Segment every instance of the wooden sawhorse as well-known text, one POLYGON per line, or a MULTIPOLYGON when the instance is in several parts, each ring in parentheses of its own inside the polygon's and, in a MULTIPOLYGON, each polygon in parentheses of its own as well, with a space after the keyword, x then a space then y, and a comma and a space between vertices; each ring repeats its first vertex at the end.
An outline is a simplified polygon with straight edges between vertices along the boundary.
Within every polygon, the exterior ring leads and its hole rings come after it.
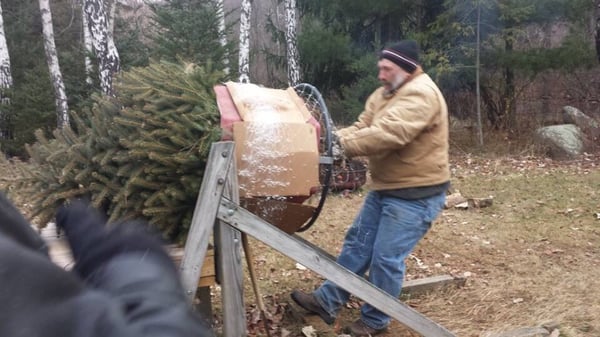
POLYGON ((456 337, 453 333, 373 285, 366 280, 341 266, 326 252, 295 235, 290 235, 243 208, 239 206, 239 199, 233 142, 219 142, 212 145, 184 250, 184 255, 180 268, 184 289, 190 302, 194 299, 211 232, 215 228, 214 239, 217 259, 216 266, 221 281, 223 310, 223 337, 246 337, 246 324, 243 287, 243 273, 241 261, 241 236, 240 231, 252 236, 324 277, 418 333, 427 337, 456 337))

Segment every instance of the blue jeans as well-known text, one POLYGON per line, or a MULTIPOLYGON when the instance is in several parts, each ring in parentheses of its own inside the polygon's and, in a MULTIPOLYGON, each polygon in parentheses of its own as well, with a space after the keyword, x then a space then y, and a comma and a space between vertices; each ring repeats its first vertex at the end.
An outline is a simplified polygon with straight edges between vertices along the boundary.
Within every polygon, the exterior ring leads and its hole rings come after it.
MULTIPOLYGON (((437 217, 443 207, 445 200, 445 193, 416 200, 407 200, 385 195, 376 191, 371 191, 367 195, 360 211, 346 235, 342 249, 337 261, 341 265, 362 277, 369 270, 368 280, 374 285, 396 298, 400 295, 405 272, 405 260, 419 241, 427 232, 431 226, 432 221, 437 217)), ((348 301, 350 294, 330 281, 326 281, 313 293, 316 299, 329 314, 335 317, 343 305, 348 301)), ((366 303, 361 307, 361 320, 371 328, 382 329, 390 323, 390 317, 366 303)))

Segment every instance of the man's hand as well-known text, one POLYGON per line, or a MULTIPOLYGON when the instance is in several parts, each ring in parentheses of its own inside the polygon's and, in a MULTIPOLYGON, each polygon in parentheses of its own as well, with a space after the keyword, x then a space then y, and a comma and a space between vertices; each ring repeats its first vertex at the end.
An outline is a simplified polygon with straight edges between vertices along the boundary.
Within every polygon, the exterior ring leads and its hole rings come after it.
POLYGON ((336 161, 345 161, 346 157, 344 151, 344 150, 340 142, 340 140, 336 133, 332 133, 332 156, 335 162, 336 161))
POLYGON ((125 224, 117 225, 111 228, 107 226, 105 217, 86 203, 79 201, 74 201, 69 206, 65 206, 59 209, 56 218, 57 226, 64 230, 76 263, 73 269, 84 279, 88 278, 93 272, 118 255, 136 252, 148 252, 170 261, 169 257, 162 247, 162 242, 158 237, 147 231, 141 222, 135 221, 130 221, 125 224))
POLYGON ((3 193, 0 193, 0 235, 6 236, 12 240, 25 247, 39 252, 44 255, 48 256, 48 249, 45 242, 32 227, 30 223, 26 220, 20 212, 3 193))

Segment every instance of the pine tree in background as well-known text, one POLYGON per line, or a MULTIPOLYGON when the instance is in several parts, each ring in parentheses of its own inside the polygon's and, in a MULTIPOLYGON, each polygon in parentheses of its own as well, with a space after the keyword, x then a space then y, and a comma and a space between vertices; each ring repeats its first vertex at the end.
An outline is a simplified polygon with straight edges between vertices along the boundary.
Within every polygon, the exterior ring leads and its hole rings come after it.
POLYGON ((106 211, 111 220, 133 217, 143 217, 170 239, 182 239, 190 223, 211 143, 220 139, 219 118, 212 87, 221 80, 222 73, 206 70, 193 64, 176 64, 163 61, 144 68, 135 68, 122 74, 118 81, 116 98, 96 96, 93 108, 73 116, 74 127, 54 131, 54 139, 45 139, 42 132, 37 133, 37 142, 27 148, 31 160, 27 163, 8 164, 15 173, 13 178, 5 177, 29 202, 39 225, 43 226, 52 219, 57 207, 71 198, 90 198, 94 206, 106 211))
POLYGON ((153 58, 173 61, 177 59, 182 59, 203 66, 209 62, 215 68, 224 70, 231 67, 234 61, 230 59, 234 46, 227 42, 227 35, 229 27, 224 26, 223 18, 226 14, 217 2, 212 0, 175 0, 164 3, 159 3, 151 5, 153 13, 152 17, 151 54, 153 58))

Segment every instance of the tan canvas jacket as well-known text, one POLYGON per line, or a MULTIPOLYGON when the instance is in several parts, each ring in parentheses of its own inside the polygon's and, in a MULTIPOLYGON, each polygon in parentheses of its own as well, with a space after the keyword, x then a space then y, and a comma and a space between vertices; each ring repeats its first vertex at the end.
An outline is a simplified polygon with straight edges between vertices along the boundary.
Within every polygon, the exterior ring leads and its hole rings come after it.
POLYGON ((432 186, 448 182, 450 178, 448 158, 448 113, 446 103, 440 90, 430 77, 419 70, 412 76, 390 97, 384 97, 384 88, 380 87, 368 99, 365 105, 365 109, 354 124, 336 132, 348 157, 365 156, 369 158, 369 169, 371 177, 370 189, 379 190, 432 186))

